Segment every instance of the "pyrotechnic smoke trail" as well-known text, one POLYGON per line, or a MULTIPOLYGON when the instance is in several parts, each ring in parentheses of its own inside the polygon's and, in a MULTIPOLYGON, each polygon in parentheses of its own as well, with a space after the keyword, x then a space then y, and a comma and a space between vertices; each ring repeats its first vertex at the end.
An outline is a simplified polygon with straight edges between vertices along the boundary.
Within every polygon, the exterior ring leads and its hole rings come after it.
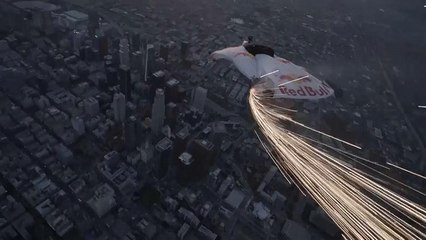
MULTIPOLYGON (((264 98, 252 87, 249 97, 249 101, 252 114, 265 138, 269 143, 269 149, 258 135, 267 152, 282 173, 290 178, 302 192, 311 196, 339 227, 342 231, 345 239, 426 239, 426 208, 389 189, 383 184, 372 176, 359 170, 342 160, 343 158, 369 161, 346 152, 340 152, 340 155, 331 153, 313 145, 311 141, 287 130, 282 122, 289 121, 305 128, 306 126, 293 120, 285 109, 272 104, 270 100, 264 98)), ((309 128, 311 130, 322 133, 313 129, 309 128)))

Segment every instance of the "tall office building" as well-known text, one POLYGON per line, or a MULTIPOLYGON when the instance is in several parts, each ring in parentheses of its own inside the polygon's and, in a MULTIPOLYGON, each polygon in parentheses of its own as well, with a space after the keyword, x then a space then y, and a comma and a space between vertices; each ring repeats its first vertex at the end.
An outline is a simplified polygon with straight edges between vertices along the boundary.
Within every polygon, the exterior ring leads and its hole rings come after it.
POLYGON ((111 67, 107 67, 106 70, 106 74, 107 84, 109 87, 116 86, 118 83, 118 73, 116 69, 117 68, 111 67))
POLYGON ((167 172, 170 161, 173 145, 172 141, 169 138, 165 137, 157 143, 155 147, 155 151, 154 155, 156 158, 154 161, 154 169, 157 175, 157 177, 161 178, 164 177, 167 172))
MULTIPOLYGON (((208 140, 196 139, 190 145, 190 152, 195 159, 203 162, 203 166, 208 166, 212 164, 215 158, 216 153, 214 144, 208 140)), ((204 169, 202 170, 206 170, 208 169, 204 169)))
POLYGON ((127 38, 122 38, 121 40, 120 38, 119 49, 119 53, 120 63, 121 65, 130 66, 130 57, 129 42, 127 38))
POLYGON ((175 103, 179 101, 179 81, 173 78, 173 79, 168 80, 165 85, 165 91, 166 99, 166 103, 172 102, 176 102, 175 103))
POLYGON ((137 135, 136 137, 137 131, 137 121, 136 117, 132 115, 132 116, 129 117, 126 123, 125 134, 125 142, 126 148, 129 152, 135 149, 137 145, 137 135))
POLYGON ((150 76, 153 72, 155 62, 155 58, 154 45, 152 44, 147 44, 146 47, 145 54, 145 58, 144 62, 145 66, 145 72, 144 81, 147 82, 148 80, 148 76, 150 76))
POLYGON ((187 56, 189 52, 189 42, 185 41, 184 41, 182 42, 181 43, 181 58, 182 60, 186 60, 187 56))
POLYGON ((104 57, 104 56, 108 55, 108 37, 106 35, 102 34, 103 35, 98 36, 98 49, 100 57, 104 57))
POLYGON ((132 87, 131 82, 131 74, 130 67, 126 65, 120 65, 119 71, 120 85, 120 90, 126 97, 126 101, 130 100, 131 98, 132 87))
POLYGON ((156 92, 159 88, 163 89, 165 85, 165 72, 160 70, 160 71, 155 72, 150 79, 149 83, 150 85, 150 99, 152 103, 153 103, 156 92))
POLYGON ((151 122, 151 129, 153 134, 157 136, 158 136, 162 127, 164 123, 165 113, 165 98, 163 89, 157 89, 152 109, 151 122))
POLYGON ((140 34, 138 33, 134 33, 133 32, 131 41, 132 51, 139 51, 140 49, 141 41, 140 34))
POLYGON ((89 35, 92 40, 95 36, 97 28, 98 30, 99 28, 99 17, 98 13, 94 10, 90 10, 92 11, 89 11, 88 16, 89 23, 88 24, 89 35))
POLYGON ((175 158, 179 157, 179 155, 186 151, 188 142, 189 142, 190 136, 191 135, 189 130, 188 127, 184 127, 176 133, 176 137, 174 143, 174 154, 175 158))
POLYGON ((168 102, 166 108, 166 121, 167 125, 168 125, 173 129, 175 128, 177 121, 179 110, 177 104, 176 104, 173 102, 168 102))
POLYGON ((142 52, 138 50, 139 51, 136 51, 132 52, 131 57, 131 66, 132 70, 136 70, 140 73, 143 73, 143 56, 142 52))
POLYGON ((166 44, 162 44, 160 47, 160 57, 166 62, 168 61, 169 51, 169 46, 166 44))
POLYGON ((179 155, 177 165, 177 179, 180 184, 185 185, 194 180, 196 180, 195 175, 195 171, 197 170, 194 163, 194 159, 191 154, 187 152, 183 152, 183 153, 179 155))
POLYGON ((114 121, 118 123, 124 123, 124 122, 126 119, 126 99, 124 94, 120 93, 115 93, 114 96, 112 104, 112 108, 114 113, 114 121))
POLYGON ((207 89, 200 87, 198 87, 194 89, 192 95, 192 106, 201 112, 205 111, 204 110, 204 106, 207 98, 207 89))
POLYGON ((75 54, 79 53, 81 47, 85 37, 86 31, 82 30, 74 30, 72 33, 72 43, 73 51, 75 54))

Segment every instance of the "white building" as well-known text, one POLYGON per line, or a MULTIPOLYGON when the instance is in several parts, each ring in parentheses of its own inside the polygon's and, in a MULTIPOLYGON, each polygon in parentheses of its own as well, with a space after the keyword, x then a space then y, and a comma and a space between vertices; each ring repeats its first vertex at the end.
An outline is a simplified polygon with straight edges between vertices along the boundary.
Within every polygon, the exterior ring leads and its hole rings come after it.
POLYGON ((207 97, 207 89, 200 87, 198 87, 194 89, 192 95, 192 106, 198 110, 202 112, 204 111, 204 108, 207 97))
POLYGON ((115 93, 114 96, 112 104, 112 108, 114 113, 114 121, 118 123, 123 123, 126 119, 126 102, 125 95, 122 93, 115 93))
POLYGON ((151 129, 153 134, 156 135, 159 133, 164 123, 165 113, 165 98, 163 89, 157 89, 152 109, 151 122, 151 129))

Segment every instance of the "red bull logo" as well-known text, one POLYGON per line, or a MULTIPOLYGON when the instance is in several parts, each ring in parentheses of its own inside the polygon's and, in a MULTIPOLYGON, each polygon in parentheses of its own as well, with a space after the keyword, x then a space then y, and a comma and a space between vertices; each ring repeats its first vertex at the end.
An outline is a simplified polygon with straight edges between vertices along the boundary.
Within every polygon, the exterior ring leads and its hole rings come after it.
POLYGON ((284 85, 279 87, 280 92, 284 95, 294 97, 315 97, 328 96, 332 94, 332 90, 326 86, 324 85, 320 85, 318 89, 308 86, 300 86, 300 87, 296 89, 292 88, 288 88, 284 85))

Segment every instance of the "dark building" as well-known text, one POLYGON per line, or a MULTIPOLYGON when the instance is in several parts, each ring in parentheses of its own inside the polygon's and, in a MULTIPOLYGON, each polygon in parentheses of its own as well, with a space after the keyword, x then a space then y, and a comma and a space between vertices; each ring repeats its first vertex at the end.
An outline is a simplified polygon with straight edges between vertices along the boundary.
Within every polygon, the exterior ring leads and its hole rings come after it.
POLYGON ((132 87, 131 84, 131 72, 129 67, 124 65, 120 65, 119 71, 120 85, 120 91, 125 95, 126 99, 130 100, 131 98, 132 87))
POLYGON ((85 46, 81 46, 79 49, 79 55, 80 59, 84 61, 86 60, 86 55, 87 57, 88 53, 86 53, 86 48, 85 46))
POLYGON ((184 41, 182 42, 181 43, 181 59, 184 60, 185 60, 188 54, 189 50, 189 42, 185 41, 184 41))
POLYGON ((183 121, 188 124, 191 128, 191 129, 195 129, 199 128, 202 122, 202 120, 203 114, 200 112, 194 109, 190 109, 192 110, 186 110, 184 114, 183 115, 183 121))
POLYGON ((165 44, 162 44, 160 47, 160 57, 166 62, 168 61, 169 51, 169 46, 165 44))
POLYGON ((113 62, 113 58, 112 55, 106 55, 102 58, 104 58, 104 65, 105 69, 109 67, 113 67, 114 66, 113 62))
POLYGON ((131 66, 132 70, 136 70, 140 72, 138 73, 143 73, 143 56, 142 52, 138 50, 131 53, 131 66))
POLYGON ((169 102, 166 106, 166 124, 169 125, 172 130, 174 129, 176 125, 179 112, 179 109, 177 105, 173 102, 169 102))
POLYGON ((139 51, 140 49, 141 41, 140 34, 138 33, 134 33, 132 34, 131 43, 131 47, 132 51, 139 51))
POLYGON ((148 81, 148 77, 149 77, 154 73, 156 68, 155 63, 155 52, 154 45, 150 44, 147 44, 146 47, 144 61, 145 69, 144 74, 145 72, 145 76, 144 80, 147 81, 148 81))
MULTIPOLYGON (((215 152, 215 147, 213 143, 207 140, 197 139, 190 143, 189 151, 195 159, 197 161, 201 160, 203 162, 203 166, 209 167, 214 161, 216 153, 215 152)), ((208 169, 203 169, 201 170, 205 171, 208 169)))
POLYGON ((154 101, 155 94, 157 89, 164 89, 165 85, 165 72, 163 71, 158 71, 154 73, 150 79, 149 83, 150 85, 150 98, 152 104, 154 101))
POLYGON ((142 37, 140 41, 141 43, 141 50, 145 51, 147 48, 148 40, 145 36, 143 39, 142 37))
POLYGON ((191 154, 187 152, 184 152, 178 156, 177 169, 176 175, 177 177, 177 181, 182 185, 186 185, 197 180, 198 174, 196 174, 197 169, 196 166, 195 160, 191 154))
POLYGON ((104 56, 108 55, 108 37, 104 35, 98 37, 98 49, 100 57, 104 57, 104 56))
POLYGON ((155 147, 154 160, 154 171, 155 171, 158 178, 161 178, 165 176, 167 172, 172 154, 173 144, 171 140, 169 138, 165 137, 157 143, 155 147))
POLYGON ((93 10, 91 10, 90 12, 89 10, 88 17, 89 21, 88 25, 89 37, 93 39, 96 33, 96 30, 99 29, 99 16, 97 12, 93 10))
POLYGON ((99 53, 99 49, 95 47, 91 47, 91 60, 94 61, 98 61, 102 59, 99 53))
POLYGON ((212 134, 211 139, 214 145, 219 147, 222 143, 225 138, 226 138, 227 134, 227 130, 225 124, 224 124, 221 122, 215 122, 212 126, 212 134))
POLYGON ((186 151, 187 145, 189 141, 190 137, 190 132, 188 128, 186 127, 184 127, 176 133, 176 137, 174 141, 174 155, 176 160, 182 153, 186 151))
POLYGON ((179 81, 175 79, 171 79, 165 83, 165 97, 166 103, 173 102, 177 103, 180 99, 179 98, 179 81))
POLYGON ((107 67, 106 70, 107 85, 111 87, 112 86, 116 86, 118 83, 118 73, 116 68, 112 67, 107 67))
POLYGON ((188 152, 184 152, 179 155, 177 163, 177 179, 180 184, 184 185, 195 182, 201 180, 208 175, 209 166, 211 165, 214 159, 215 155, 215 149, 213 143, 206 140, 197 139, 191 143, 189 147, 188 152))
POLYGON ((129 152, 135 149, 137 145, 137 135, 136 137, 137 131, 137 120, 135 116, 130 116, 127 121, 126 123, 125 134, 125 143, 127 151, 129 151, 129 152))

